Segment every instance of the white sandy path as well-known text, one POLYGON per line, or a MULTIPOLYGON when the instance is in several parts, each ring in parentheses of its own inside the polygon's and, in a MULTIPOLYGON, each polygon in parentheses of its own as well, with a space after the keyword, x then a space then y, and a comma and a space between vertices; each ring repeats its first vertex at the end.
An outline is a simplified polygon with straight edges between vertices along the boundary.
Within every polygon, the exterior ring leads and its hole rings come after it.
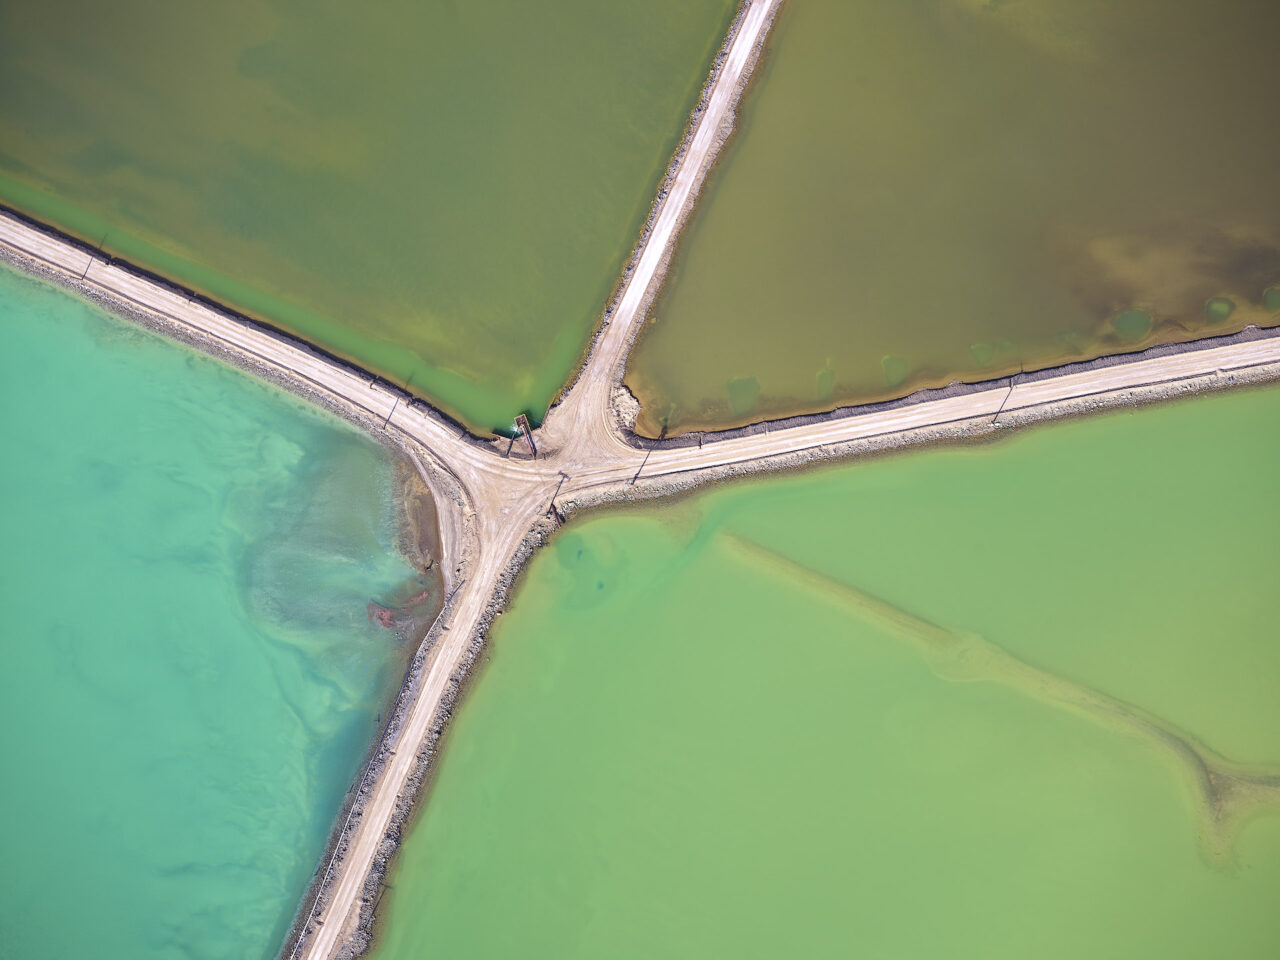
POLYGON ((621 380, 623 363, 643 317, 642 309, 677 239, 680 226, 693 206, 699 187, 718 152, 754 54, 760 47, 782 0, 754 0, 741 16, 731 43, 721 63, 668 190, 629 277, 594 344, 583 374, 559 406, 561 421, 569 421, 577 437, 586 429, 611 433, 610 400, 613 386, 621 380))
POLYGON ((658 445, 650 452, 630 446, 618 429, 610 401, 646 298, 715 153, 748 64, 781 0, 757 0, 746 9, 637 264, 574 386, 539 429, 540 458, 504 457, 498 446, 461 438, 457 427, 431 409, 403 403, 401 394, 300 344, 220 312, 9 216, 0 214, 0 247, 92 295, 130 307, 178 333, 226 352, 366 421, 387 421, 387 429, 433 476, 443 541, 451 546, 444 572, 452 597, 435 628, 439 635, 398 736, 382 747, 390 755, 374 779, 364 784, 317 910, 295 948, 294 955, 319 960, 340 954, 356 929, 366 879, 393 822, 398 800, 415 772, 420 752, 472 643, 485 627, 493 600, 527 539, 544 521, 553 496, 562 504, 584 504, 682 489, 724 474, 783 466, 801 459, 847 455, 892 444, 989 431, 994 416, 1012 423, 1063 415, 1087 407, 1225 384, 1234 375, 1250 380, 1280 377, 1280 338, 1272 337, 1145 358, 1009 384, 1001 383, 954 396, 859 412, 820 421, 690 446, 658 445))
MULTIPOLYGON (((459 571, 447 562, 445 571, 450 587, 461 586, 442 618, 443 634, 387 767, 371 786, 331 885, 317 934, 303 939, 299 956, 331 957, 350 933, 364 881, 444 695, 482 621, 492 595, 530 529, 541 519, 558 488, 560 502, 628 497, 638 492, 631 482, 643 463, 643 487, 672 477, 689 486, 729 469, 756 470, 801 454, 838 455, 856 441, 889 438, 951 425, 985 425, 1000 410, 1002 420, 1017 421, 1020 415, 1051 416, 1074 412, 1079 401, 1107 402, 1174 392, 1181 386, 1218 386, 1234 372, 1252 380, 1280 376, 1280 338, 1274 337, 1129 362, 1007 386, 1000 384, 962 395, 840 417, 821 422, 684 447, 657 447, 649 455, 628 445, 613 428, 604 437, 590 429, 589 442, 569 443, 539 460, 504 459, 498 450, 460 439, 454 427, 432 411, 398 404, 396 395, 357 372, 334 363, 300 345, 224 315, 121 268, 108 265, 11 217, 0 215, 0 243, 16 254, 32 257, 72 280, 83 276, 86 288, 191 329, 263 366, 268 366, 362 415, 389 419, 389 429, 404 436, 411 450, 454 479, 463 496, 460 503, 438 497, 441 523, 455 544, 470 530, 469 560, 459 571)), ((614 378, 591 363, 575 390, 594 383, 596 398, 606 398, 614 378)), ((611 412, 595 410, 594 425, 613 423, 611 412)), ((559 407, 547 419, 554 428, 559 407)))

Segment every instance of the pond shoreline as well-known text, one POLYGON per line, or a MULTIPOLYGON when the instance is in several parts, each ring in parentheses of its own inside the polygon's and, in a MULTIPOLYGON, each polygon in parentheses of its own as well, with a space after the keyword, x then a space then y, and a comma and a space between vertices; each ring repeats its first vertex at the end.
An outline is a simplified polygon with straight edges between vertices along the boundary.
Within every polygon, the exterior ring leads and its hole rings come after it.
MULTIPOLYGON (((537 434, 539 456, 479 438, 429 404, 340 358, 129 264, 104 258, 89 246, 19 215, 43 237, 19 236, 23 250, 47 259, 47 266, 0 245, 6 258, 109 309, 238 366, 344 418, 398 450, 430 490, 437 507, 440 569, 447 593, 445 605, 415 652, 383 734, 371 747, 364 775, 354 785, 284 946, 284 955, 356 956, 369 947, 382 879, 407 823, 421 806, 444 732, 482 650, 491 624, 506 603, 532 553, 554 535, 557 519, 598 504, 665 497, 713 481, 922 444, 989 437, 1007 427, 1280 377, 1280 360, 1273 350, 1236 351, 1225 369, 1191 361, 1183 372, 1121 375, 1119 389, 1087 374, 1179 354, 1154 352, 973 384, 958 384, 867 407, 850 407, 730 430, 655 441, 633 433, 634 411, 622 382, 625 360, 707 175, 733 127, 735 105, 749 79, 712 88, 727 69, 757 64, 777 8, 742 4, 639 239, 577 370, 537 434), (765 32, 726 57, 752 9, 765 32), (699 169, 691 169, 690 150, 699 131, 713 144, 699 169), (1075 375, 1085 385, 1039 393, 1026 387, 1075 375), (683 171, 682 192, 667 194, 683 171)), ((1280 333, 1253 332, 1184 348, 1181 353, 1276 340, 1280 333)))
MULTIPOLYGON (((404 455, 432 492, 440 516, 441 571, 450 592, 441 616, 436 619, 415 654, 383 737, 371 748, 371 760, 332 836, 324 875, 317 872, 296 919, 290 943, 313 926, 328 902, 332 871, 340 865, 373 793, 390 763, 441 647, 454 612, 449 605, 466 581, 457 579, 479 564, 479 528, 473 502, 451 464, 440 461, 400 428, 386 430, 396 405, 384 418, 372 408, 294 369, 274 366, 252 349, 140 307, 52 262, 46 265, 5 245, 0 254, 16 267, 68 289, 104 308, 236 365, 355 424, 404 455)), ((838 457, 869 454, 931 442, 982 438, 1008 427, 1278 378, 1280 365, 1267 355, 1240 368, 1219 369, 1088 395, 1038 401, 1010 411, 963 412, 951 420, 896 427, 850 439, 820 440, 800 449, 761 445, 764 452, 738 459, 708 459, 705 466, 679 466, 701 452, 702 436, 655 442, 624 432, 620 438, 635 452, 640 470, 628 485, 607 481, 572 488, 556 505, 563 516, 606 502, 649 499, 678 493, 710 481, 797 467, 838 457), (654 476, 641 478, 640 451, 669 453, 670 467, 654 476)), ((368 947, 379 885, 407 820, 411 817, 470 667, 483 649, 489 625, 502 608, 532 552, 554 533, 555 522, 545 516, 532 523, 495 573, 492 589, 471 601, 479 616, 468 626, 463 647, 417 748, 410 774, 403 782, 370 870, 364 874, 359 901, 339 955, 352 956, 368 947)), ((846 408, 787 424, 785 430, 802 431, 807 424, 841 424, 867 413, 923 410, 940 398, 929 394, 895 401, 872 410, 846 408)), ((1214 343, 1158 348, 1149 359, 1280 339, 1280 331, 1252 330, 1214 343)), ((707 451, 781 437, 784 425, 764 423, 715 435, 707 451)), ((421 418, 425 407, 339 363, 325 357, 323 362, 337 374, 362 381, 360 396, 402 399, 421 418)), ((447 433, 455 455, 501 457, 494 445, 470 436, 455 423, 447 433)), ((317 351, 219 308, 219 315, 315 357, 317 351)), ((956 385, 938 393, 959 401, 1006 385, 956 385)), ((1062 369, 1008 379, 1008 399, 1017 380, 1022 385, 1049 383, 1065 375, 1062 369)), ((1134 357, 1122 356, 1080 365, 1066 375, 1133 364, 1134 357)), ((426 407, 433 430, 449 422, 426 407)), ((512 457, 509 470, 522 462, 512 457)))
MULTIPOLYGON (((454 585, 455 579, 476 564, 480 547, 474 505, 448 463, 439 462, 400 429, 386 431, 386 420, 351 396, 339 396, 294 370, 272 366, 245 348, 138 307, 97 285, 3 247, 0 252, 14 266, 64 287, 120 315, 232 363, 338 415, 403 452, 432 492, 441 515, 442 573, 451 591, 449 601, 417 649, 384 735, 371 749, 372 759, 332 837, 328 867, 310 884, 317 897, 304 900, 294 925, 295 935, 304 933, 328 902, 332 872, 341 862, 369 800, 389 763, 439 652, 452 616, 449 604, 465 580, 454 585)), ((1008 427, 1277 378, 1280 364, 1267 360, 1241 369, 1213 371, 1062 400, 1050 400, 992 416, 969 414, 919 427, 893 428, 876 434, 761 455, 731 462, 710 460, 708 466, 674 470, 627 484, 605 483, 569 491, 557 505, 564 517, 596 504, 656 498, 691 489, 705 482, 800 466, 834 458, 880 452, 925 443, 986 437, 1008 427)), ((492 582, 494 586, 480 602, 480 614, 467 631, 463 653, 449 677, 398 797, 370 870, 364 875, 359 904, 339 955, 352 956, 368 946, 378 889, 404 824, 410 818, 469 669, 484 647, 487 628, 500 610, 533 551, 553 534, 556 524, 545 516, 529 527, 492 582)), ((660 443, 624 434, 632 450, 665 451, 675 460, 700 453, 701 437, 683 437, 660 443)), ((718 435, 707 448, 736 447, 749 440, 768 441, 771 424, 765 423, 718 435)), ((495 457, 495 448, 458 428, 449 434, 457 454, 467 450, 495 457)), ((1251 331, 1225 339, 1239 345, 1280 339, 1280 331, 1251 331)), ((1004 384, 958 385, 944 392, 957 401, 1004 384)), ((906 412, 938 398, 918 396, 884 405, 885 410, 906 412)), ((1063 371, 1046 371, 1009 380, 1024 384, 1049 383, 1063 376, 1063 371)), ((1117 357, 1081 365, 1082 372, 1132 364, 1134 357, 1117 357)), ((842 424, 841 410, 802 420, 792 431, 809 423, 842 424)), ((1211 345, 1158 348, 1160 357, 1192 353, 1211 345)), ((369 396, 399 396, 379 385, 369 396)), ((305 344, 293 345, 315 356, 305 344)), ((433 410, 435 425, 444 420, 433 410)))

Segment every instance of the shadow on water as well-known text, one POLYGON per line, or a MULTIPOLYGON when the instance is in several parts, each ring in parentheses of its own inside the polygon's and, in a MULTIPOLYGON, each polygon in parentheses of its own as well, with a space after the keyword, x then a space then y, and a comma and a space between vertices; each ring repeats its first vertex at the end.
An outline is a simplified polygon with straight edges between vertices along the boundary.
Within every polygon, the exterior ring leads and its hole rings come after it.
POLYGON ((1137 707, 1088 686, 1031 665, 976 634, 953 632, 754 542, 729 534, 721 535, 740 558, 784 576, 866 622, 887 631, 919 652, 939 677, 953 681, 998 683, 1044 703, 1065 709, 1112 729, 1122 730, 1173 755, 1196 796, 1197 833, 1206 858, 1222 867, 1232 860, 1232 842, 1242 825, 1257 814, 1280 812, 1280 768, 1248 766, 1229 760, 1172 724, 1137 707))

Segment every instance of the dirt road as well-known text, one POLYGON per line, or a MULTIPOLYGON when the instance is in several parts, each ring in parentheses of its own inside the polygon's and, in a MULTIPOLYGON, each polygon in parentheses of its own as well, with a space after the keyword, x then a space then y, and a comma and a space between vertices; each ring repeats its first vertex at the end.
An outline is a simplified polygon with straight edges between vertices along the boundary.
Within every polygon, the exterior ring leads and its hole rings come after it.
POLYGON ((20 263, 213 352, 221 353, 394 438, 419 462, 436 498, 445 548, 445 578, 452 597, 433 630, 420 681, 410 686, 412 701, 360 792, 319 900, 310 911, 296 955, 315 959, 336 956, 359 941, 370 910, 368 882, 392 852, 386 838, 412 798, 405 794, 426 757, 425 744, 444 719, 440 713, 525 552, 553 527, 547 516, 553 500, 565 512, 603 501, 661 495, 725 475, 785 467, 802 460, 846 456, 885 446, 988 433, 998 427, 1044 419, 1104 406, 1280 376, 1280 337, 1264 334, 1219 345, 1190 344, 1156 356, 1140 356, 1117 363, 977 386, 953 396, 930 398, 778 428, 765 425, 743 435, 682 446, 655 444, 650 450, 631 445, 608 402, 621 370, 621 355, 594 352, 582 377, 537 433, 539 459, 530 459, 519 447, 471 439, 438 413, 371 379, 289 340, 206 306, 117 265, 108 265, 72 245, 9 216, 0 216, 0 249, 20 263))
POLYGON ((1125 359, 966 388, 784 425, 760 425, 731 436, 640 446, 623 428, 614 405, 626 356, 648 298, 723 136, 739 91, 780 0, 754 0, 740 18, 643 245, 575 383, 536 433, 540 455, 534 460, 519 446, 478 440, 426 405, 300 343, 212 307, 15 217, 0 213, 0 251, 9 259, 177 337, 236 362, 395 440, 419 464, 437 500, 449 600, 427 639, 406 699, 357 794, 314 903, 306 904, 298 938, 286 955, 316 959, 353 955, 362 948, 379 879, 456 688, 521 562, 554 525, 548 514, 553 502, 565 513, 607 500, 658 496, 729 474, 785 467, 805 460, 845 456, 889 446, 989 433, 994 429, 1104 406, 1280 376, 1280 337, 1251 334, 1216 344, 1194 344, 1125 359))

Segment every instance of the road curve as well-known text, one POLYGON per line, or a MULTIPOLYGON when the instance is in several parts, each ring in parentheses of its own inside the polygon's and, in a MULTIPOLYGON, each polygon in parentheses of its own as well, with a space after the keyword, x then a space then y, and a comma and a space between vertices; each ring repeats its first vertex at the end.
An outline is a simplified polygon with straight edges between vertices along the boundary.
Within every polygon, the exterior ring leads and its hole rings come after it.
POLYGON ((451 598, 424 643, 430 648, 398 722, 378 751, 372 774, 361 783, 315 902, 305 904, 299 935, 287 956, 324 960, 357 950, 372 907, 366 900, 368 880, 384 865, 434 731, 439 730, 446 706, 517 565, 552 525, 547 516, 553 500, 565 508, 684 489, 721 475, 782 467, 799 460, 851 455, 886 445, 991 431, 995 422, 1014 424, 1072 413, 1082 408, 1280 376, 1280 336, 1262 335, 1200 345, 977 386, 947 397, 931 395, 792 425, 763 426, 757 431, 692 445, 675 443, 636 447, 619 426, 611 401, 647 297, 720 143, 744 80, 781 0, 753 0, 739 17, 653 225, 577 380, 537 433, 538 459, 469 437, 443 415, 366 373, 128 267, 15 216, 0 212, 0 255, 153 326, 262 373, 396 441, 422 466, 436 496, 444 543, 452 545, 443 567, 451 598))

